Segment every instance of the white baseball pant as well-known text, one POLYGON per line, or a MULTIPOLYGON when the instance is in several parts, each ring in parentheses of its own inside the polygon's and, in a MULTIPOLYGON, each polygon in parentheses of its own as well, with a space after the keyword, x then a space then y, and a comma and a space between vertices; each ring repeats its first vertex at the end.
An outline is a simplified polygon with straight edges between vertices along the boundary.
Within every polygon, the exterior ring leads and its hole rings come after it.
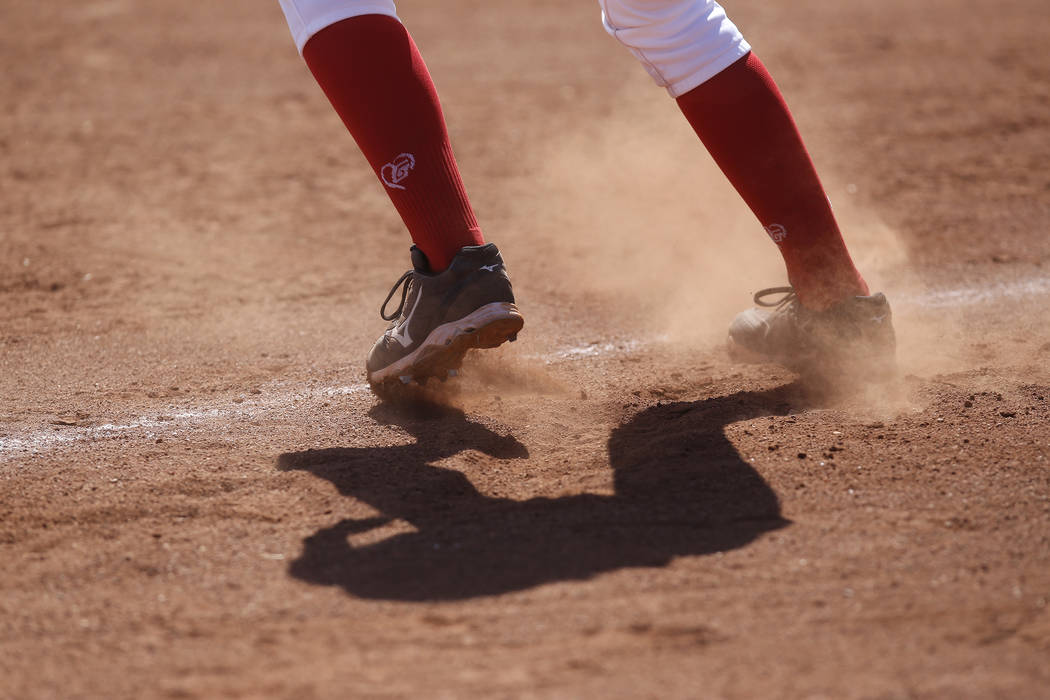
MULTIPOLYGON (((668 90, 673 98, 691 90, 720 72, 750 51, 750 47, 719 4, 713 0, 599 0, 604 26, 611 35, 626 46, 645 67, 657 83, 668 90)), ((279 0, 300 53, 311 36, 327 26, 354 16, 376 14, 398 17, 393 0, 279 0)))
POLYGON ((324 28, 342 20, 357 16, 375 14, 398 18, 393 0, 279 0, 293 37, 300 53, 307 42, 312 36, 324 28))

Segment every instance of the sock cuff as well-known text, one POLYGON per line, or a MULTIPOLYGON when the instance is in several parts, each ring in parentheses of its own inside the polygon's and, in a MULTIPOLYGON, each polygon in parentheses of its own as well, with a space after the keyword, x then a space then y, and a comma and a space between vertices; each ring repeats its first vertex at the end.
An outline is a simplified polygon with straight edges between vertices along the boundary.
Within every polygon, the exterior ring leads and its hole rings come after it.
POLYGON ((309 40, 317 33, 331 25, 349 18, 365 15, 384 15, 399 20, 395 6, 392 0, 340 0, 336 2, 329 0, 279 0, 290 30, 300 55, 309 40))

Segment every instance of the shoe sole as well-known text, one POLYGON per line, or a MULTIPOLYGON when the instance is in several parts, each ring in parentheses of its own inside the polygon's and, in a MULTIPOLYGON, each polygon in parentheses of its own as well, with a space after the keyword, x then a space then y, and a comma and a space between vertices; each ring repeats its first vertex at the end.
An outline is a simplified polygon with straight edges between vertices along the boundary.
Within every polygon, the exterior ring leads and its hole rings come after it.
POLYGON ((815 353, 811 354, 781 355, 764 354, 760 352, 749 348, 738 342, 731 335, 726 338, 726 349, 731 361, 743 364, 775 364, 786 368, 800 374, 806 374, 811 373, 813 369, 820 366, 819 358, 815 353))
POLYGON ((774 362, 776 361, 753 350, 747 348, 739 343, 731 335, 726 338, 725 346, 731 361, 744 364, 760 364, 774 362))
POLYGON ((443 380, 462 365, 464 357, 469 350, 477 348, 485 349, 497 347, 508 341, 514 341, 525 322, 514 303, 498 302, 482 306, 463 318, 442 325, 434 329, 416 350, 386 367, 368 374, 368 381, 374 393, 380 396, 387 396, 400 387, 413 381, 421 385, 433 376, 443 380))

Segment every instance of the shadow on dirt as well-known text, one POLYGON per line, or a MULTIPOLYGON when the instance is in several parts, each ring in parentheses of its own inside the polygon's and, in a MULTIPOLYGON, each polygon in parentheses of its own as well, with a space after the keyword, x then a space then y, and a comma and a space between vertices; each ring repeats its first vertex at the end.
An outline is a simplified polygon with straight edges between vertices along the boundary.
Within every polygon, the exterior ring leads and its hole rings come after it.
POLYGON ((341 493, 375 506, 384 516, 360 520, 346 519, 305 539, 303 554, 290 565, 290 575, 315 584, 340 586, 356 597, 414 601, 463 599, 524 589, 552 581, 582 579, 623 567, 660 567, 679 556, 708 554, 742 547, 764 533, 786 526, 777 497, 765 481, 741 458, 722 432, 728 423, 770 415, 784 415, 802 399, 794 384, 765 392, 744 392, 703 400, 662 405, 642 411, 612 432, 608 445, 615 486, 614 496, 587 495, 520 501, 488 497, 478 492, 462 473, 428 464, 469 448, 502 459, 525 459, 529 452, 515 437, 498 435, 453 408, 434 405, 418 407, 408 413, 378 406, 370 413, 377 421, 398 424, 418 439, 415 444, 389 447, 312 450, 280 456, 280 470, 304 470, 333 483, 341 493), (391 526, 395 521, 411 524, 381 540, 352 547, 348 538, 391 526))

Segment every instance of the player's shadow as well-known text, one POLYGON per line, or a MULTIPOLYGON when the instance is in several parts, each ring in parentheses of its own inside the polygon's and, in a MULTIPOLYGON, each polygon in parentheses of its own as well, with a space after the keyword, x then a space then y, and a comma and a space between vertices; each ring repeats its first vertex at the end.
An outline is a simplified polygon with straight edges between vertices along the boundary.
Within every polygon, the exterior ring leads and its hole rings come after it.
POLYGON ((304 470, 333 483, 341 493, 370 504, 383 515, 371 519, 345 519, 306 538, 302 554, 290 564, 290 575, 314 584, 339 586, 358 597, 415 601, 461 599, 519 590, 553 581, 585 578, 624 567, 660 567, 679 556, 708 554, 742 547, 762 534, 786 526, 776 494, 725 438, 724 427, 730 422, 786 413, 801 397, 793 385, 765 392, 744 392, 692 402, 671 403, 644 410, 613 431, 608 443, 615 495, 580 495, 519 501, 481 495, 462 473, 430 464, 461 451, 476 450, 500 459, 527 458, 528 450, 513 436, 500 436, 453 407, 423 406, 408 414, 377 406, 371 417, 400 425, 418 440, 413 444, 388 447, 326 449, 284 454, 279 459, 280 470, 304 470))

